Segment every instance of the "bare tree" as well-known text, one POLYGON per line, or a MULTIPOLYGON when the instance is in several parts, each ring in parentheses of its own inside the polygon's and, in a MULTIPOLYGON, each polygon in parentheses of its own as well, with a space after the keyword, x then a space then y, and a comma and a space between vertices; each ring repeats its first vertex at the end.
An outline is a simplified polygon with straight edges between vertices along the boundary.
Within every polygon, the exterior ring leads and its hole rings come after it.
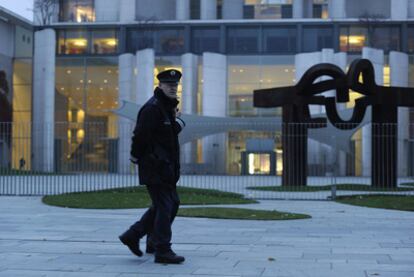
POLYGON ((56 10, 58 6, 59 0, 36 0, 34 3, 34 11, 38 21, 41 25, 46 25, 50 24, 53 16, 56 12, 56 10))
POLYGON ((384 22, 386 17, 384 15, 380 14, 369 14, 368 12, 364 12, 359 18, 359 20, 363 27, 367 28, 367 46, 372 47, 376 46, 377 40, 375 33, 375 29, 379 26, 384 22))

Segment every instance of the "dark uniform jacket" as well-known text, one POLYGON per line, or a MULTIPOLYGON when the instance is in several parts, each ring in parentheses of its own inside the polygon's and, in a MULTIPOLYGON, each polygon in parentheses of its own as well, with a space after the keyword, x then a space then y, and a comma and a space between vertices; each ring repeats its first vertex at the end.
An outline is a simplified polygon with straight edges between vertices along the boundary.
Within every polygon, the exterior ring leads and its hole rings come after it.
POLYGON ((165 96, 161 89, 156 88, 153 97, 147 101, 138 113, 137 122, 133 133, 131 149, 131 156, 138 160, 139 176, 140 185, 150 185, 175 187, 180 176, 179 153, 180 153, 179 146, 178 135, 181 130, 181 126, 174 117, 174 111, 179 103, 176 99, 171 99, 165 96))

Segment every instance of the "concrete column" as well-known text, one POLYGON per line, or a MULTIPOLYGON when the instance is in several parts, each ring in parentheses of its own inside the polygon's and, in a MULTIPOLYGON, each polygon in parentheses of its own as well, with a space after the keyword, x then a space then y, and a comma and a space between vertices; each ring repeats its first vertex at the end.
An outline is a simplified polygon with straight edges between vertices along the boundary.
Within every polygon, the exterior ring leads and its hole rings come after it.
POLYGON ((35 32, 34 54, 33 71, 33 128, 32 132, 33 138, 32 142, 33 148, 33 159, 32 161, 33 169, 45 172, 54 172, 54 137, 55 83, 55 61, 56 35, 54 30, 50 29, 46 29, 35 32))
POLYGON ((243 12, 244 0, 223 0, 222 14, 222 18, 225 19, 243 19, 243 12))
MULTIPOLYGON (((398 176, 407 176, 408 172, 408 144, 407 140, 409 139, 409 108, 398 108, 398 172, 398 176)), ((409 59, 408 55, 404 53, 399 52, 391 51, 389 56, 390 76, 390 85, 400 87, 407 87, 408 85, 409 59)))
POLYGON ((313 18, 313 0, 302 0, 304 1, 303 8, 303 18, 313 18))
POLYGON ((213 20, 217 19, 217 0, 201 0, 200 5, 201 3, 200 19, 205 20, 213 20))
MULTIPOLYGON (((182 113, 187 114, 197 114, 197 107, 198 85, 198 56, 190 53, 188 53, 181 56, 183 74, 182 81, 182 95, 181 99, 182 105, 182 113)), ((181 148, 181 156, 183 164, 193 164, 197 162, 197 141, 193 141, 185 144, 181 148)))
MULTIPOLYGON (((371 133, 372 125, 368 124, 362 128, 362 176, 371 176, 371 159, 372 151, 371 147, 372 143, 371 133)), ((362 53, 362 58, 370 60, 373 63, 375 75, 375 82, 379 85, 383 85, 384 82, 383 79, 384 53, 383 50, 366 47, 364 47, 362 53)), ((372 110, 370 106, 366 111, 366 114, 371 114, 372 110)))
POLYGON ((176 0, 176 20, 189 20, 190 18, 190 0, 176 0))
POLYGON ((143 105, 149 98, 153 96, 154 86, 154 78, 155 58, 154 49, 145 49, 143 50, 137 51, 136 56, 137 61, 136 62, 137 69, 136 84, 136 101, 138 105, 143 105))
POLYGON ((298 19, 300 19, 304 17, 304 0, 293 0, 293 18, 298 19))
MULTIPOLYGON (((224 55, 207 52, 203 54, 203 84, 202 107, 202 113, 206 116, 214 116, 221 117, 226 116, 227 112, 227 57, 224 55)), ((224 133, 221 134, 213 135, 203 138, 203 157, 204 163, 211 165, 213 170, 216 174, 225 173, 226 167, 226 163, 227 135, 224 133)))
MULTIPOLYGON (((134 55, 130 54, 124 54, 119 56, 119 80, 118 78, 119 94, 118 102, 119 108, 122 104, 122 100, 134 102, 135 94, 134 88, 135 78, 134 72, 136 60, 134 55)), ((131 164, 129 160, 130 156, 131 136, 134 126, 134 122, 130 120, 120 116, 118 116, 118 139, 119 137, 118 146, 118 173, 131 173, 131 164)))
POLYGON ((136 20, 136 0, 120 0, 120 7, 119 5, 120 13, 120 17, 119 15, 120 21, 121 23, 132 22, 136 20))
POLYGON ((119 14, 120 10, 119 3, 118 1, 110 0, 97 0, 99 1, 95 1, 95 9, 96 21, 99 22, 107 21, 108 22, 115 22, 119 21, 119 14))
POLYGON ((328 13, 329 18, 336 19, 341 19, 346 18, 346 0, 329 0, 328 5, 328 13))
POLYGON ((408 0, 391 0, 391 19, 394 20, 407 20, 408 16, 408 0))

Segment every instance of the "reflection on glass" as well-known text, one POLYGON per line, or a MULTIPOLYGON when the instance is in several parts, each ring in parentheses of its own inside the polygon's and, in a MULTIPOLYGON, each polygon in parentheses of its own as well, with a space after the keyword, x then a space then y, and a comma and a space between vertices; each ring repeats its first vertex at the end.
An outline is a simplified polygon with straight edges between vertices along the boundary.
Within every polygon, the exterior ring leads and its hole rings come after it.
POLYGON ((408 52, 413 53, 414 51, 414 26, 410 26, 409 28, 408 26, 408 30, 407 34, 408 38, 407 37, 408 43, 408 52))
POLYGON ((92 54, 105 54, 116 53, 117 51, 118 40, 116 35, 116 31, 112 30, 96 30, 91 32, 92 40, 92 54))
POLYGON ((258 28, 232 27, 227 28, 227 53, 257 53, 258 50, 259 30, 258 28))
POLYGON ((287 53, 291 52, 296 53, 296 27, 288 28, 283 28, 278 27, 278 28, 263 28, 264 48, 264 53, 287 53))
POLYGON ((362 27, 356 27, 353 26, 349 27, 342 27, 340 30, 340 51, 347 52, 361 52, 363 47, 367 45, 367 39, 368 35, 367 33, 367 29, 362 27))
POLYGON ((253 92, 255 89, 279 87, 293 85, 295 81, 294 56, 278 56, 228 56, 228 85, 229 109, 229 116, 279 116, 282 109, 278 108, 264 109, 254 108, 252 102, 253 92))
POLYGON ((64 33, 59 33, 59 50, 58 52, 62 54, 84 54, 88 52, 88 45, 87 32, 84 30, 69 30, 64 33), (64 36, 66 37, 61 37, 64 36))
POLYGON ((312 17, 314 18, 318 18, 327 19, 329 15, 328 14, 328 0, 313 0, 313 12, 312 17))
POLYGON ((184 30, 180 29, 172 29, 170 30, 159 30, 154 34, 156 35, 155 44, 156 53, 173 54, 179 54, 184 52, 184 30))
POLYGON ((199 54, 203 53, 204 52, 219 52, 220 40, 220 30, 217 28, 194 28, 192 31, 192 52, 199 54))
POLYGON ((303 51, 308 52, 315 51, 319 51, 324 48, 333 48, 333 31, 332 27, 304 27, 303 32, 303 46, 302 44, 303 51))
POLYGON ((94 0, 60 0, 59 2, 60 12, 59 10, 60 17, 59 21, 68 22, 94 22, 95 20, 94 0))
POLYGON ((244 11, 244 18, 249 19, 273 19, 288 18, 292 18, 293 11, 292 6, 292 0, 245 0, 244 11))

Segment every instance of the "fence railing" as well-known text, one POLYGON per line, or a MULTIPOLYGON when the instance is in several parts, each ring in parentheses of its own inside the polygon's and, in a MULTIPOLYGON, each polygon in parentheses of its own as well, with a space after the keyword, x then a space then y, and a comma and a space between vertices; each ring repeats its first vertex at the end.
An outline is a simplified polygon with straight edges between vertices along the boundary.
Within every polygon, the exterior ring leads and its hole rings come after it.
MULTIPOLYGON (((186 128, 193 140, 181 145, 181 178, 178 185, 182 186, 242 193, 247 197, 261 199, 329 199, 343 195, 380 193, 414 195, 414 141, 410 136, 413 125, 366 125, 357 130, 341 130, 330 126, 323 128, 306 124, 285 124, 279 123, 271 125, 259 121, 243 127, 214 123, 194 123, 186 128), (218 133, 210 132, 206 135, 206 130, 219 130, 218 133)), ((133 123, 112 123, 102 122, 86 123, 61 122, 52 124, 12 123, 0 123, 0 195, 45 195, 138 186, 138 168, 129 162, 129 152, 133 123)))

